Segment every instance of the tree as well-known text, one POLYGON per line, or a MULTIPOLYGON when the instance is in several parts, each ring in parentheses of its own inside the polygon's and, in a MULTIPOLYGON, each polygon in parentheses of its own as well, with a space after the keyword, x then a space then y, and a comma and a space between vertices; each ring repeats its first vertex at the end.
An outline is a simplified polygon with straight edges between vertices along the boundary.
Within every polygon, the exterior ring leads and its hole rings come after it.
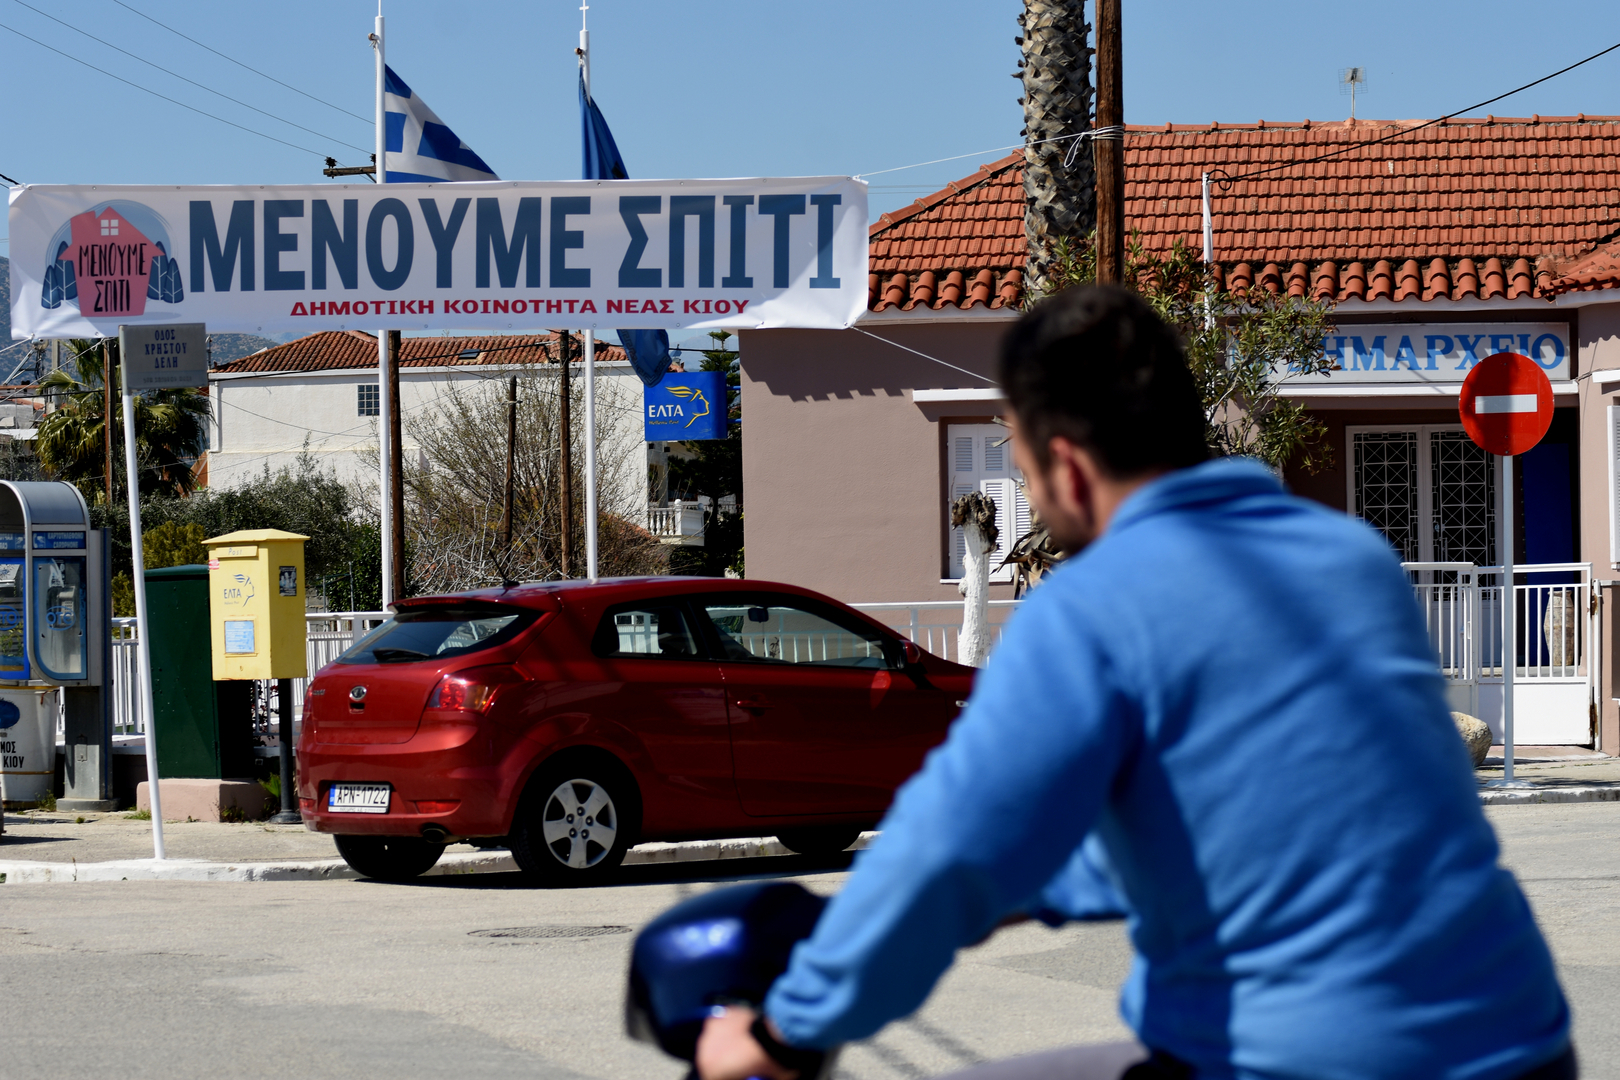
MULTIPOLYGON (((205 530, 195 523, 183 524, 170 521, 143 532, 142 539, 144 565, 146 569, 193 565, 206 563, 209 557, 204 544, 205 530)), ((126 570, 119 570, 112 578, 113 615, 117 617, 132 617, 136 614, 132 575, 126 570)))
MULTIPOLYGON (((1178 239, 1167 254, 1147 250, 1135 232, 1126 247, 1126 283, 1181 335, 1204 408, 1207 445, 1214 456, 1250 455, 1281 471, 1291 465, 1313 474, 1333 464, 1326 426, 1298 402, 1282 397, 1283 384, 1295 375, 1328 371, 1333 364, 1321 348, 1322 337, 1332 329, 1332 306, 1325 302, 1270 293, 1256 286, 1240 294, 1226 290, 1197 253, 1178 239)), ((1062 556, 1052 545, 1043 524, 1035 517, 1030 530, 1013 544, 1005 561, 1016 568, 1015 596, 1037 581, 1062 556)), ((1050 291, 1091 282, 1095 279, 1095 250, 1089 237, 1079 244, 1062 238, 1054 242, 1050 291)))
MULTIPOLYGON (((231 488, 203 488, 186 497, 157 493, 142 498, 143 540, 147 568, 196 562, 199 549, 188 543, 244 529, 277 529, 309 536, 305 549, 305 574, 309 593, 326 597, 329 608, 374 611, 380 604, 380 543, 375 522, 356 506, 351 490, 330 471, 321 469, 310 454, 302 454, 292 466, 273 471, 267 466, 258 478, 231 488), (153 562, 154 557, 181 560, 177 562, 153 562)), ((112 571, 128 580, 132 569, 127 502, 117 501, 111 506, 92 505, 92 524, 110 529, 112 571)))
MULTIPOLYGON (((448 379, 438 409, 410 418, 407 427, 428 463, 426 468, 405 466, 408 587, 413 594, 451 592, 499 584, 504 580, 556 580, 562 576, 560 555, 562 520, 558 380, 519 368, 471 389, 448 379), (506 477, 508 426, 507 379, 518 376, 517 433, 513 482, 512 543, 507 547, 502 526, 506 477)), ((664 546, 630 519, 645 505, 645 473, 624 451, 627 444, 640 446, 639 406, 599 384, 597 446, 599 505, 598 528, 599 573, 603 576, 629 576, 663 572, 666 567, 664 546)), ((572 455, 572 520, 583 517, 583 453, 572 455)), ((581 415, 583 389, 576 384, 570 392, 572 414, 581 415)), ((575 567, 584 565, 576 549, 575 567)))
POLYGON ((1085 20, 1085 0, 1025 0, 1017 43, 1023 48, 1020 69, 1025 126, 1024 175, 1028 286, 1037 293, 1051 292, 1050 267, 1055 255, 1053 245, 1062 238, 1087 235, 1096 225, 1095 166, 1089 147, 1076 147, 1071 137, 1091 127, 1092 105, 1090 27, 1085 20))
MULTIPOLYGON (((1177 238, 1168 254, 1148 251, 1134 231, 1127 245, 1125 282, 1180 334, 1204 405, 1207 443, 1213 456, 1256 456, 1279 471, 1293 465, 1313 474, 1332 464, 1332 449, 1324 440, 1328 429, 1301 404, 1281 396, 1288 378, 1331 370, 1332 362, 1321 350, 1322 339, 1332 328, 1332 306, 1326 302, 1271 293, 1256 286, 1239 295, 1226 290, 1194 250, 1177 238)), ((1089 239, 1081 245, 1061 240, 1054 247, 1053 291, 1095 279, 1095 253, 1089 239)))
POLYGON ((704 519, 704 546, 678 548, 670 554, 670 571, 676 574, 702 576, 723 576, 728 570, 740 577, 744 573, 742 441, 739 352, 726 347, 730 331, 712 331, 708 334, 717 347, 705 351, 701 370, 725 372, 727 391, 728 434, 726 439, 681 442, 682 456, 670 459, 670 486, 683 499, 704 496, 710 500, 704 519), (720 499, 735 495, 736 510, 722 509, 720 499))
MULTIPOLYGON (((105 381, 110 376, 114 401, 112 429, 114 486, 122 482, 125 462, 116 341, 75 340, 70 343, 75 355, 71 365, 49 373, 41 382, 42 392, 59 406, 39 424, 35 450, 43 467, 53 478, 75 483, 91 504, 106 502, 106 448, 105 381), (104 371, 103 344, 111 360, 112 372, 104 371)), ((135 397, 136 460, 141 494, 187 495, 196 487, 191 465, 206 447, 206 423, 210 413, 209 397, 193 389, 145 391, 135 397)))

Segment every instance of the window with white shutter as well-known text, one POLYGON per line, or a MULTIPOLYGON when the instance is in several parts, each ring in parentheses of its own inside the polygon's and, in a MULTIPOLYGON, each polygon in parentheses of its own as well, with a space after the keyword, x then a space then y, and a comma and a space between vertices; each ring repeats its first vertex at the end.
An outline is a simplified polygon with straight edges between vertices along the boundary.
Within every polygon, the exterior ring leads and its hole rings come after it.
MULTIPOLYGON (((949 499, 943 513, 949 521, 949 503, 964 494, 978 490, 995 504, 998 536, 996 551, 991 555, 992 581, 1009 581, 1012 576, 1011 568, 995 568, 1011 547, 1030 528, 1030 511, 1019 473, 1014 466, 1008 429, 998 424, 949 425, 947 433, 948 465, 950 469, 949 499)), ((949 575, 953 580, 962 577, 965 540, 962 528, 949 529, 949 575)))

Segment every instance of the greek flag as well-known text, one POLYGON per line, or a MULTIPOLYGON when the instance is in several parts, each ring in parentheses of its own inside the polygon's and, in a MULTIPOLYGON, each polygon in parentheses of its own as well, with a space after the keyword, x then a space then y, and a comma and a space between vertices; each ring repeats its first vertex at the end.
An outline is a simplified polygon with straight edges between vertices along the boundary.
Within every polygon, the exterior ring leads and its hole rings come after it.
POLYGON ((389 67, 385 67, 386 176, 387 182, 428 182, 499 180, 491 168, 453 132, 435 114, 389 67))

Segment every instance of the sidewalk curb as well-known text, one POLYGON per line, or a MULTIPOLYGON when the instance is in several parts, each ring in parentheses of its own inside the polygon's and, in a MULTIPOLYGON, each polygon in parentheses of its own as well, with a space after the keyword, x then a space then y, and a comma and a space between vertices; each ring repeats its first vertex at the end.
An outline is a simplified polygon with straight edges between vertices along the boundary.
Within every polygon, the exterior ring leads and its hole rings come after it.
MULTIPOLYGON (((340 858, 265 862, 216 862, 182 859, 141 859, 86 863, 36 862, 0 860, 0 884, 79 883, 129 881, 200 881, 223 882, 293 881, 353 879, 361 877, 340 858)), ((649 843, 632 848, 623 862, 627 866, 669 864, 790 855, 794 854, 773 838, 751 838, 675 843, 649 843)), ((503 850, 447 853, 425 876, 512 872, 518 869, 510 854, 503 850)), ((853 847, 857 851, 869 845, 876 833, 864 833, 853 847)))
POLYGON ((1620 801, 1620 784, 1601 786, 1563 787, 1541 787, 1529 789, 1501 789, 1481 790, 1479 794, 1482 805, 1510 805, 1603 802, 1620 801))

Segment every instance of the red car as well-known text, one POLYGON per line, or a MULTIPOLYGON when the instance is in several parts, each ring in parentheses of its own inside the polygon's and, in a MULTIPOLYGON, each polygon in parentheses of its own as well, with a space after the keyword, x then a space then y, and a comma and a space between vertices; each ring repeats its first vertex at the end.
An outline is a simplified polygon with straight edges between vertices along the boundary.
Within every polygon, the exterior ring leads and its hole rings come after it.
POLYGON ((630 846, 643 841, 774 835, 793 851, 810 854, 841 851, 881 817, 897 788, 943 737, 971 688, 974 671, 923 652, 893 630, 827 597, 792 586, 745 580, 643 578, 528 585, 401 601, 392 618, 319 672, 310 683, 297 752, 299 805, 308 829, 332 833, 344 860, 367 877, 396 880, 421 874, 454 840, 509 847, 523 872, 543 883, 589 882, 615 868, 630 846))

